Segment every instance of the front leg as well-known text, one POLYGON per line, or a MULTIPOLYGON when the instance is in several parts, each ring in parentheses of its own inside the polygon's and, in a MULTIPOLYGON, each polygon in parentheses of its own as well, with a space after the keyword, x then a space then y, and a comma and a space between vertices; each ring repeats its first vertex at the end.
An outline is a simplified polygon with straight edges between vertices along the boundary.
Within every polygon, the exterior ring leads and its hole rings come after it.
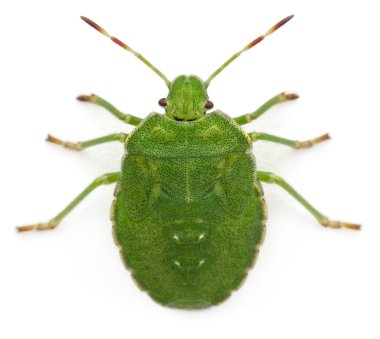
POLYGON ((236 118, 234 118, 234 121, 240 125, 243 125, 248 123, 258 118, 259 117, 272 107, 282 102, 292 100, 299 98, 300 97, 296 94, 292 93, 288 93, 282 92, 269 100, 260 107, 255 111, 254 112, 245 114, 236 118))
POLYGON ((104 108, 110 112, 113 115, 120 120, 126 123, 131 125, 136 126, 142 121, 142 119, 137 117, 130 114, 125 114, 121 112, 111 104, 102 98, 94 94, 90 94, 92 95, 81 95, 77 97, 77 100, 85 102, 88 102, 96 104, 104 108))

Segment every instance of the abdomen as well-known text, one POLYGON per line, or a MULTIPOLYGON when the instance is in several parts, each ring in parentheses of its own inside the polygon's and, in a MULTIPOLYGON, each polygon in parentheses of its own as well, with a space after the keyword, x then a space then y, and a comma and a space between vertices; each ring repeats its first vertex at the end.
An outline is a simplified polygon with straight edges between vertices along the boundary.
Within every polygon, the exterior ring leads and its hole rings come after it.
POLYGON ((202 308, 217 304, 227 298, 234 289, 238 288, 254 261, 263 238, 265 217, 265 206, 259 185, 255 178, 253 158, 245 153, 234 153, 208 159, 209 167, 202 172, 197 172, 196 162, 201 167, 202 160, 198 159, 184 159, 182 169, 189 172, 177 176, 177 185, 186 185, 186 180, 198 175, 198 183, 191 194, 192 199, 188 199, 191 188, 186 189, 181 186, 179 190, 167 189, 165 183, 171 178, 162 178, 162 166, 173 169, 173 159, 156 159, 138 156, 126 155, 123 166, 123 173, 118 186, 114 203, 113 214, 115 240, 120 248, 123 259, 137 283, 161 304, 181 308, 202 308), (200 186, 201 190, 195 190, 200 186))

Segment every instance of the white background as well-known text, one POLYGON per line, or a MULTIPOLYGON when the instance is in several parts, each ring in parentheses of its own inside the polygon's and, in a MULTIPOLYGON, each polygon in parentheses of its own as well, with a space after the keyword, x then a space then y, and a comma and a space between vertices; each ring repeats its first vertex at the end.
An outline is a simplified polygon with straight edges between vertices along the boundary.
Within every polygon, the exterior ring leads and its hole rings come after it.
POLYGON ((17 0, 0 4, 1 53, 0 58, 1 113, 0 128, 1 147, 0 300, 0 337, 5 338, 198 338, 379 338, 380 290, 379 263, 379 169, 379 33, 377 1, 292 1, 288 0, 244 1, 147 1, 71 1, 17 0), (167 91, 164 82, 136 58, 112 43, 81 21, 78 16, 86 15, 140 52, 171 79, 180 74, 193 73, 206 78, 235 52, 290 13, 296 17, 257 47, 244 54, 213 80, 208 92, 216 107, 233 116, 252 111, 272 96, 282 91, 295 91, 302 97, 296 102, 282 104, 246 128, 303 140, 329 131, 333 139, 312 149, 296 151, 280 145, 260 142, 254 145, 258 168, 272 171, 284 177, 323 212, 333 219, 363 223, 362 232, 321 228, 311 216, 280 188, 264 185, 269 214, 266 238, 257 263, 242 288, 222 305, 203 311, 180 311, 159 306, 138 289, 122 265, 111 235, 109 216, 113 187, 101 187, 80 205, 54 232, 17 234, 14 226, 48 220, 97 175, 119 169, 123 146, 117 143, 98 146, 78 154, 43 141, 47 133, 69 140, 84 140, 115 132, 131 130, 101 108, 74 100, 78 94, 97 93, 124 111, 143 117, 153 110, 162 111, 156 103, 167 91))

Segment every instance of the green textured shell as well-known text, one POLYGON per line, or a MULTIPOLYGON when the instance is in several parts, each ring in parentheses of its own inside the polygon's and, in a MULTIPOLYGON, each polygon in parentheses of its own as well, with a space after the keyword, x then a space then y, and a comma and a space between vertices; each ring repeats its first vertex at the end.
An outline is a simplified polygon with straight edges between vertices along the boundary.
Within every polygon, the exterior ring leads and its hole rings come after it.
POLYGON ((122 162, 122 173, 116 188, 112 211, 114 238, 120 249, 122 258, 138 285, 160 304, 180 308, 204 308, 220 303, 239 287, 255 260, 265 232, 266 208, 261 187, 255 175, 255 161, 251 153, 251 140, 232 119, 220 111, 214 111, 201 119, 189 122, 179 122, 157 113, 153 113, 140 123, 126 141, 126 154, 122 162))

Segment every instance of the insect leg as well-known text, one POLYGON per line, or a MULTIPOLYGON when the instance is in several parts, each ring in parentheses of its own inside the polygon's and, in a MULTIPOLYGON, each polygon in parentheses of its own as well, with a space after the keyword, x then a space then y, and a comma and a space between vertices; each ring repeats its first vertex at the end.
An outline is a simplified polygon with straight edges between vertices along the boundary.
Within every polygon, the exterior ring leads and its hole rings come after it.
POLYGON ((337 221, 330 220, 316 209, 304 198, 291 186, 282 178, 272 173, 268 172, 257 171, 257 176, 258 180, 268 183, 273 183, 277 184, 281 187, 291 195, 315 217, 320 224, 326 227, 339 228, 347 228, 355 230, 359 230, 361 226, 357 224, 346 223, 337 221))
POLYGON ((272 107, 282 102, 297 99, 299 96, 296 94, 292 93, 288 93, 282 92, 269 100, 260 107, 255 111, 251 113, 245 114, 234 119, 236 123, 240 124, 238 125, 243 125, 248 123, 256 119, 272 107))
POLYGON ((142 121, 142 119, 135 116, 129 114, 125 114, 121 112, 111 104, 102 98, 94 94, 90 94, 92 95, 81 95, 77 97, 77 100, 85 102, 88 102, 96 104, 106 109, 107 110, 117 118, 122 121, 126 123, 131 125, 136 126, 142 121))
POLYGON ((116 133, 85 141, 76 142, 64 141, 50 135, 47 136, 46 141, 57 144, 69 149, 73 150, 80 151, 86 148, 105 143, 115 141, 125 142, 126 138, 127 138, 128 134, 124 133, 116 133))
POLYGON ((325 134, 313 139, 302 141, 286 139, 281 137, 265 133, 257 132, 253 132, 248 134, 252 141, 263 140, 281 144, 286 145, 292 147, 296 149, 307 148, 309 148, 320 142, 330 139, 330 136, 327 134, 325 134))
POLYGON ((111 173, 105 174, 97 178, 89 185, 72 201, 59 213, 53 218, 46 223, 42 223, 31 225, 17 227, 17 230, 20 232, 35 230, 41 231, 42 230, 47 230, 56 228, 61 221, 88 195, 96 188, 101 185, 110 184, 116 182, 120 176, 120 172, 115 172, 111 173))

